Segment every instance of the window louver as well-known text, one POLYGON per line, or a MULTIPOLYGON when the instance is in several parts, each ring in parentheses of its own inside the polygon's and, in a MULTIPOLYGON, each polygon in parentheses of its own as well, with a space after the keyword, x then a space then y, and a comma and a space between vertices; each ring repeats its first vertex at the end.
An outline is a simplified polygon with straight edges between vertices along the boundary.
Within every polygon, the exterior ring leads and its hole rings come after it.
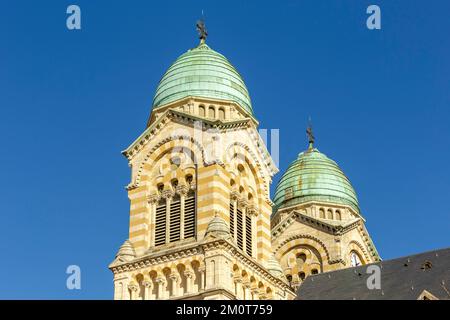
POLYGON ((157 207, 156 209, 155 224, 155 246, 157 246, 165 244, 166 240, 166 203, 164 202, 160 202, 157 207))
POLYGON ((173 198, 170 204, 170 242, 174 242, 180 240, 180 229, 181 207, 181 202, 179 197, 175 197, 177 198, 173 198))
POLYGON ((230 217, 230 233, 234 240, 234 223, 235 217, 234 210, 234 206, 232 202, 230 202, 230 213, 229 211, 230 217))
POLYGON ((252 256, 252 224, 251 217, 246 215, 245 217, 246 221, 246 251, 249 256, 252 256))
POLYGON ((243 249, 243 219, 242 212, 239 208, 235 211, 237 211, 237 244, 240 249, 243 249))
POLYGON ((183 237, 188 238, 195 237, 195 193, 191 193, 186 197, 185 201, 184 224, 184 232, 185 236, 183 237))

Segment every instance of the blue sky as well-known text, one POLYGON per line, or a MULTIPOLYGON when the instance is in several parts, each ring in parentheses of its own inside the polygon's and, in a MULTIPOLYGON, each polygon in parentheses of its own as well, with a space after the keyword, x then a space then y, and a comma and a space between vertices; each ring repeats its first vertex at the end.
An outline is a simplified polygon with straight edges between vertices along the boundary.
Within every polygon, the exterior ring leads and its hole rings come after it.
MULTIPOLYGON (((121 243, 127 238, 129 204, 124 186, 129 182, 130 174, 126 159, 120 153, 144 130, 156 85, 166 69, 175 58, 198 43, 194 25, 202 10, 206 13, 209 45, 229 58, 243 76, 250 91, 256 116, 264 129, 280 128, 280 170, 284 170, 306 146, 305 129, 308 117, 312 116, 318 149, 338 162, 355 187, 370 234, 384 259, 450 246, 449 188, 450 174, 450 38, 449 1, 359 1, 353 0, 331 1, 174 1, 156 3, 148 1, 29 1, 17 0, 2 6, 0 13, 0 144, 3 150, 0 165, 0 248, 2 256, 0 267, 0 298, 112 299, 112 276, 107 267, 121 243), (66 27, 66 7, 71 4, 80 5, 82 13, 82 31, 69 31, 66 27), (366 27, 366 7, 371 4, 380 5, 382 13, 382 30, 370 32, 366 27), (66 290, 66 267, 71 264, 80 265, 82 273, 82 290, 66 290)), ((280 177, 275 176, 272 191, 280 177)))

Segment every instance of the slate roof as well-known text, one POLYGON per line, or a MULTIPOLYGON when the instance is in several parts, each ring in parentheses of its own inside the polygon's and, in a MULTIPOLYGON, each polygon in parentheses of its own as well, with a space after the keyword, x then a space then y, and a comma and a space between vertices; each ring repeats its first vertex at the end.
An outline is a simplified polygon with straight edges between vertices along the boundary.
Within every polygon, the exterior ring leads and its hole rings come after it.
POLYGON ((450 300, 450 248, 447 248, 404 257, 351 268, 314 275, 307 277, 298 290, 297 295, 297 300, 373 300, 377 299, 386 300, 417 300, 425 290, 438 299, 450 300), (372 275, 367 273, 367 268, 372 265, 379 265, 381 272, 381 289, 368 290, 367 279, 372 275))

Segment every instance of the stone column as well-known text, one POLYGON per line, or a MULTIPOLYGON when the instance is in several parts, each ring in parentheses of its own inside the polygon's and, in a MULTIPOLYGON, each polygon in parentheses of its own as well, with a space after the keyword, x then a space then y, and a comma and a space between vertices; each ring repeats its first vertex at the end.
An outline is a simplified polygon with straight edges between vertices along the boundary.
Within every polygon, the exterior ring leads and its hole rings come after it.
POLYGON ((139 286, 135 283, 131 283, 128 286, 129 291, 130 289, 130 300, 137 300, 138 296, 138 292, 139 286))
POLYGON ((190 188, 186 185, 178 185, 176 189, 177 192, 180 196, 180 240, 183 240, 185 236, 184 234, 184 230, 185 208, 185 199, 190 188))
POLYGON ((243 281, 241 277, 234 277, 235 289, 235 294, 237 299, 244 299, 243 294, 243 281))
POLYGON ((171 190, 164 190, 162 194, 162 197, 166 199, 166 231, 165 229, 166 240, 165 242, 166 244, 170 242, 170 208, 172 197, 174 196, 174 192, 171 190))
POLYGON ((244 295, 243 299, 246 300, 250 300, 252 299, 251 294, 251 289, 250 291, 251 286, 250 282, 244 282, 243 285, 244 291, 244 295))
POLYGON ((242 213, 242 220, 243 240, 243 244, 242 251, 246 253, 246 239, 247 235, 246 228, 246 221, 247 209, 248 203, 246 199, 242 199, 240 202, 240 205, 242 213))
POLYGON ((159 276, 156 280, 157 286, 157 299, 159 300, 167 298, 165 293, 166 291, 166 287, 167 283, 166 280, 163 276, 159 276))
POLYGON ((186 293, 188 294, 192 293, 193 286, 194 272, 191 270, 185 270, 184 274, 186 278, 186 293))
POLYGON ((154 193, 155 194, 150 195, 148 201, 150 205, 150 216, 149 220, 150 238, 149 244, 150 246, 151 247, 155 245, 155 220, 156 210, 157 204, 160 199, 160 197, 158 194, 154 193))
POLYGON ((201 265, 198 269, 200 277, 199 286, 199 291, 203 291, 205 290, 206 278, 206 267, 205 265, 201 265))
POLYGON ((152 288, 153 284, 151 280, 152 279, 145 279, 142 283, 144 287, 144 300, 153 300, 152 293, 152 288))
POLYGON ((259 300, 259 289, 255 287, 251 289, 252 299, 253 300, 259 300))
POLYGON ((173 296, 177 296, 179 295, 178 284, 180 277, 176 274, 171 273, 169 277, 171 281, 171 285, 172 293, 173 296))
POLYGON ((250 236, 252 237, 252 242, 251 240, 252 246, 251 250, 252 252, 252 256, 257 257, 257 248, 256 239, 255 235, 257 234, 256 224, 256 220, 258 215, 258 209, 254 203, 253 203, 248 206, 247 210, 247 214, 250 216, 251 220, 251 229, 252 231, 250 236))
POLYGON ((238 201, 240 197, 240 195, 236 188, 233 189, 231 193, 231 200, 233 203, 233 209, 234 221, 234 225, 233 227, 234 231, 232 235, 234 242, 237 243, 237 211, 238 201))

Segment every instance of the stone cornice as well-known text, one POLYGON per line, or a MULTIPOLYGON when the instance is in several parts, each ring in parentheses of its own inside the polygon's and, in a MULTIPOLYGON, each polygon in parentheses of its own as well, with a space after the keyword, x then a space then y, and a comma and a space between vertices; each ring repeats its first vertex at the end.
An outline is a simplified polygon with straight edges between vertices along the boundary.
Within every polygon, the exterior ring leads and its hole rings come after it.
POLYGON ((147 267, 156 266, 156 265, 198 255, 204 255, 209 251, 220 249, 228 253, 242 265, 250 269, 261 278, 293 294, 295 294, 287 283, 271 274, 267 269, 258 262, 243 253, 231 242, 225 239, 217 239, 211 240, 209 239, 206 241, 191 243, 181 247, 176 247, 170 250, 166 250, 163 252, 155 252, 135 259, 135 260, 118 264, 111 264, 109 267, 114 274, 119 274, 123 272, 135 271, 147 267))
POLYGON ((291 206, 278 209, 278 211, 271 215, 271 220, 272 220, 277 217, 280 213, 289 212, 294 211, 292 210, 297 210, 312 206, 313 205, 327 207, 331 207, 343 209, 348 209, 353 214, 357 216, 364 222, 366 222, 365 218, 361 215, 363 214, 357 212, 350 206, 342 204, 338 204, 325 202, 321 202, 314 200, 315 201, 310 201, 300 204, 296 204, 291 206))
POLYGON ((129 160, 133 159, 134 155, 139 151, 162 130, 169 121, 170 120, 183 124, 192 124, 196 121, 201 121, 204 126, 221 130, 250 127, 251 118, 245 118, 231 121, 213 120, 203 118, 187 113, 172 109, 167 109, 163 114, 148 127, 144 131, 129 147, 121 153, 129 160))
POLYGON ((361 220, 357 218, 347 221, 342 221, 342 223, 338 225, 330 223, 324 220, 307 215, 297 210, 293 210, 282 220, 278 224, 272 228, 271 232, 272 236, 272 241, 276 240, 280 236, 281 236, 286 229, 295 221, 299 221, 310 226, 321 229, 323 231, 335 235, 341 235, 350 231, 358 226, 361 220))
POLYGON ((161 112, 170 108, 173 108, 188 104, 193 104, 194 102, 201 103, 216 105, 227 106, 231 106, 235 108, 245 117, 251 119, 255 126, 259 126, 259 123, 254 116, 234 101, 217 99, 211 99, 200 97, 189 96, 158 107, 153 109, 148 120, 147 125, 149 127, 155 119, 155 115, 157 112, 161 112))

